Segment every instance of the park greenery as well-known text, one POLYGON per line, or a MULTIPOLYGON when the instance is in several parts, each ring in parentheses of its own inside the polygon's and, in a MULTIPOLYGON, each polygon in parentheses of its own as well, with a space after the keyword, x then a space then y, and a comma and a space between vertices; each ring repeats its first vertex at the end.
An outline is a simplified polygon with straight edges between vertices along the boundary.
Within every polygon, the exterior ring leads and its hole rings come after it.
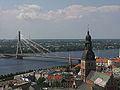
MULTIPOLYGON (((84 50, 84 46, 85 40, 73 39, 56 39, 58 40, 52 39, 47 39, 49 40, 45 39, 41 40, 42 39, 36 39, 32 40, 39 44, 41 45, 50 51, 54 52, 69 51, 80 51, 84 50)), ((93 39, 93 49, 96 50, 111 49, 116 49, 120 48, 120 40, 118 39, 93 39)), ((8 40, 4 39, 6 40, 0 40, 0 53, 14 53, 16 52, 17 44, 17 40, 8 40)), ((29 49, 30 48, 26 49, 25 46, 22 46, 23 51, 24 53, 28 53, 29 51, 29 53, 33 52, 29 49)))

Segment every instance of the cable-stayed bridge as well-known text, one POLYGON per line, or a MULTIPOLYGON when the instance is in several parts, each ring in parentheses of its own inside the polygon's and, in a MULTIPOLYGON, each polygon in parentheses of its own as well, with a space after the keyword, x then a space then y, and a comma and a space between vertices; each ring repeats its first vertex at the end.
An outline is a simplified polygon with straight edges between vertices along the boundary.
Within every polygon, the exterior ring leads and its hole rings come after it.
POLYGON ((50 53, 51 51, 45 48, 41 45, 35 42, 30 39, 28 39, 24 38, 22 34, 21 34, 19 30, 17 37, 17 43, 16 47, 17 45, 16 52, 15 54, 6 53, 8 54, 0 54, 0 57, 3 58, 7 58, 16 57, 16 59, 23 59, 25 57, 36 57, 49 58, 58 59, 62 59, 69 60, 67 59, 76 60, 80 60, 80 58, 71 58, 70 55, 68 57, 58 56, 57 54, 49 55, 45 53, 50 53))

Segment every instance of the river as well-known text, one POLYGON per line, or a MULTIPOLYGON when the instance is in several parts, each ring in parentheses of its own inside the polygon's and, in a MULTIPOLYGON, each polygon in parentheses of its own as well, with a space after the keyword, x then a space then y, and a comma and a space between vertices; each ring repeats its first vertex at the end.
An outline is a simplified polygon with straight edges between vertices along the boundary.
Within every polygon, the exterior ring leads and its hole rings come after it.
MULTIPOLYGON (((11 73, 20 72, 28 70, 31 70, 43 68, 48 68, 54 66, 67 65, 68 61, 69 60, 55 59, 44 58, 38 57, 27 57, 22 60, 18 60, 14 58, 7 59, 3 58, 0 59, 0 75, 11 73)), ((119 54, 119 50, 117 49, 112 49, 110 50, 100 50, 94 51, 96 56, 100 57, 104 57, 113 58, 118 56, 119 54)), ((63 57, 68 57, 68 56, 70 52, 71 57, 74 58, 81 58, 82 52, 84 51, 73 51, 69 52, 56 52, 48 54, 49 55, 55 55, 63 57)), ((79 61, 73 61, 76 63, 79 61)))

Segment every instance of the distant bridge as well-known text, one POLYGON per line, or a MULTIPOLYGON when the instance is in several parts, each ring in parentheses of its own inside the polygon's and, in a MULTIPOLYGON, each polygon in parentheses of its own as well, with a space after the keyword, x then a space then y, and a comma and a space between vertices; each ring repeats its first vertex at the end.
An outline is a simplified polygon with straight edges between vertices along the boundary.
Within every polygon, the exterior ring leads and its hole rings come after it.
POLYGON ((23 57, 35 57, 50 58, 57 59, 72 60, 80 60, 80 58, 71 58, 70 55, 67 57, 59 56, 55 54, 51 56, 46 54, 46 53, 50 53, 52 51, 49 51, 49 50, 45 48, 41 45, 35 42, 30 39, 25 39, 23 36, 23 34, 22 36, 19 30, 18 35, 18 40, 17 45, 16 54, 11 54, 5 53, 7 54, 0 54, 0 58, 13 58, 14 57, 18 59, 23 59, 23 57), (31 51, 31 53, 24 53, 23 54, 24 50, 31 51))
MULTIPOLYGON (((22 57, 39 57, 46 58, 59 59, 63 59, 68 60, 70 58, 72 60, 82 60, 79 58, 72 58, 68 57, 54 56, 42 55, 38 54, 34 55, 36 54, 30 54, 32 53, 28 54, 22 54, 22 57)), ((16 54, 0 54, 0 58, 12 58, 16 57, 17 59, 16 54)), ((21 54, 18 55, 21 56, 21 54)))

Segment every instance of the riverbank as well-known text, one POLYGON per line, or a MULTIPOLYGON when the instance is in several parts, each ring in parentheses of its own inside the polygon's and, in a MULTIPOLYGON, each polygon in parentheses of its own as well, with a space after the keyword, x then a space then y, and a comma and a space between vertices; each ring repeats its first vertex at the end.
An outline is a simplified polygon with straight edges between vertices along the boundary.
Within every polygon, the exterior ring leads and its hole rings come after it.
POLYGON ((24 75, 36 72, 47 70, 51 70, 55 69, 66 68, 65 64, 64 66, 56 66, 48 68, 46 68, 42 69, 42 68, 35 70, 31 70, 20 72, 12 73, 1 75, 0 76, 0 81, 3 81, 10 80, 14 79, 14 76, 20 75, 24 75))
MULTIPOLYGON (((31 70, 37 70, 41 68, 49 68, 55 66, 66 65, 68 64, 68 60, 58 59, 45 58, 39 57, 26 57, 22 60, 12 59, 13 58, 7 59, 0 59, 0 75, 5 75, 9 73, 13 73, 26 71, 31 70)), ((119 49, 111 49, 109 50, 105 50, 93 51, 95 52, 95 56, 101 57, 104 58, 113 58, 118 56, 119 54, 119 49)), ((63 57, 68 57, 70 53, 71 58, 81 58, 83 51, 73 51, 71 52, 57 52, 53 53, 53 52, 46 54, 49 55, 55 55, 63 57)), ((78 63, 78 61, 74 61, 72 62, 78 63)))

